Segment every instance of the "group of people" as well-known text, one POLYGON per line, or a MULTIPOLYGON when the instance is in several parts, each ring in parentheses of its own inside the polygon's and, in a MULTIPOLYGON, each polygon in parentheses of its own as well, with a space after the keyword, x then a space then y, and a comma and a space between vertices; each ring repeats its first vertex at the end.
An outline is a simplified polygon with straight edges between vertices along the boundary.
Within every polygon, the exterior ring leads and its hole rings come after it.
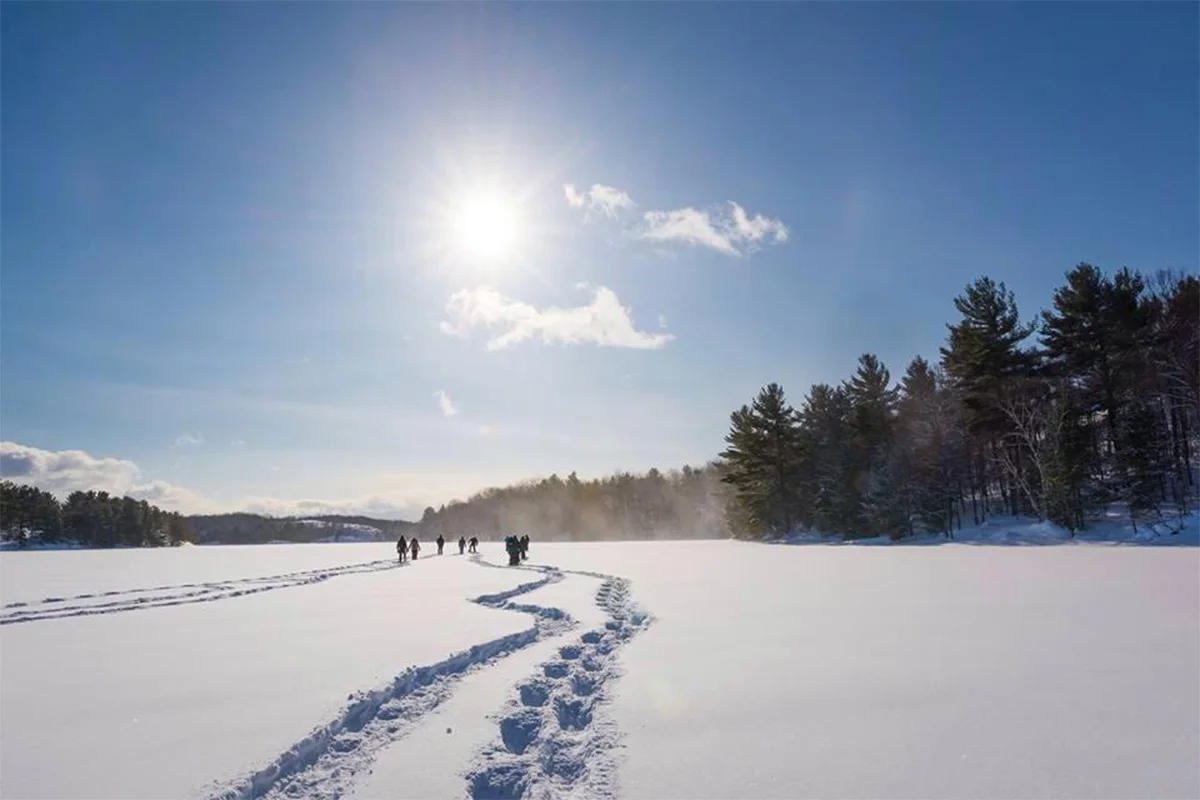
MULTIPOLYGON (((401 535, 398 540, 396 546, 399 562, 403 563, 410 557, 414 561, 418 558, 421 547, 419 540, 415 535, 409 541, 405 536, 401 535)), ((469 540, 460 536, 458 543, 460 555, 465 552, 478 553, 478 537, 472 536, 469 540)), ((438 555, 442 555, 446 541, 440 533, 435 541, 438 555)), ((526 549, 528 544, 528 537, 522 537, 526 544, 526 549)))
POLYGON ((510 535, 505 538, 505 547, 509 557, 509 566, 515 566, 519 565, 520 561, 527 559, 528 555, 529 537, 525 535, 518 537, 514 535, 510 535))

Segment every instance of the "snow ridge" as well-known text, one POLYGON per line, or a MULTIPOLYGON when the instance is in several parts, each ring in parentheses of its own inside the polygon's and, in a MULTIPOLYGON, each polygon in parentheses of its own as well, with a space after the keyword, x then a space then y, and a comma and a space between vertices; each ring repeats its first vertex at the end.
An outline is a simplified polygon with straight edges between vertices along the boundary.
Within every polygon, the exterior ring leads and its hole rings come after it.
POLYGON ((541 578, 501 593, 476 597, 471 602, 498 609, 528 613, 535 619, 532 628, 476 645, 435 664, 407 669, 385 686, 350 696, 348 704, 335 719, 318 727, 266 766, 227 785, 211 787, 204 794, 217 800, 258 800, 262 798, 332 798, 346 794, 381 749, 406 735, 413 726, 448 697, 463 676, 546 637, 563 633, 575 624, 562 609, 510 603, 510 599, 563 579, 561 571, 545 568, 541 578))
POLYGON ((508 702, 499 722, 500 741, 481 753, 467 776, 468 796, 474 800, 518 798, 617 798, 615 753, 620 737, 614 721, 604 711, 609 697, 605 686, 621 673, 616 657, 618 649, 653 620, 634 605, 629 596, 629 581, 600 573, 563 570, 568 573, 605 579, 595 598, 610 617, 602 629, 585 631, 577 642, 560 647, 557 658, 539 665, 539 673, 516 687, 516 695, 508 702))
POLYGON ((0 625, 82 616, 107 614, 229 599, 279 589, 311 585, 337 577, 392 569, 408 565, 385 559, 354 564, 237 580, 120 590, 66 597, 48 597, 36 603, 12 602, 0 607, 0 625))

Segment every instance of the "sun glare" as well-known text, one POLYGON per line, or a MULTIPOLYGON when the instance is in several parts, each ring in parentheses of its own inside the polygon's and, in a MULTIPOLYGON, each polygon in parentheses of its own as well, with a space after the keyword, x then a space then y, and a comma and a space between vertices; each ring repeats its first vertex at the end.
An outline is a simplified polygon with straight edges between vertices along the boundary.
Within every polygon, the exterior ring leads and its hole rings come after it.
POLYGON ((465 253, 477 259, 492 261, 504 259, 513 254, 520 240, 520 225, 513 203, 496 194, 479 192, 466 197, 456 211, 453 223, 455 238, 460 249, 465 253))

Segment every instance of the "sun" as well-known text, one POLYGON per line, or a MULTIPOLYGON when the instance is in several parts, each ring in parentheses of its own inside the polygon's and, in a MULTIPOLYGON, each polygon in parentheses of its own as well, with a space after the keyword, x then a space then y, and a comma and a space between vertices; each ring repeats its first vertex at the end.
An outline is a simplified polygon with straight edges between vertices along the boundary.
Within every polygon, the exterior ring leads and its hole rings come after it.
POLYGON ((521 240, 520 219, 513 202, 496 193, 487 191, 478 191, 467 194, 453 212, 453 235, 458 248, 465 254, 475 259, 485 261, 502 261, 513 255, 521 240))

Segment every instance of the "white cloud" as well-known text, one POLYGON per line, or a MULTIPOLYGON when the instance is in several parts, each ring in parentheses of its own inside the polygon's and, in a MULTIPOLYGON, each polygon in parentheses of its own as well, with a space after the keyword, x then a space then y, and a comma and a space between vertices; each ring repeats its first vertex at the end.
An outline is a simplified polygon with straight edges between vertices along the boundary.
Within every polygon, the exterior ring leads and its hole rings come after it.
POLYGON ((567 202, 570 206, 578 208, 583 207, 586 201, 586 197, 577 192, 573 184, 565 184, 563 188, 567 202))
POLYGON ((731 256, 741 255, 728 234, 718 229, 714 224, 708 212, 688 207, 670 211, 650 211, 643 214, 646 225, 638 234, 639 238, 659 242, 678 242, 694 246, 705 246, 731 256))
POLYGON ((193 434, 184 433, 175 438, 172 449, 174 449, 191 446, 198 446, 204 442, 203 436, 199 433, 193 434))
POLYGON ((108 457, 96 457, 82 450, 49 451, 8 441, 0 442, 0 476, 46 490, 62 498, 74 491, 104 491, 114 495, 144 499, 166 509, 194 513, 211 510, 212 502, 199 494, 163 481, 145 479, 137 465, 132 461, 108 457))
POLYGON ((787 228, 781 221, 765 218, 759 213, 753 218, 748 218, 744 209, 739 205, 731 201, 734 230, 740 239, 753 242, 757 242, 771 234, 775 242, 785 242, 788 238, 789 232, 787 228))
POLYGON ((494 435, 496 431, 494 427, 489 425, 483 425, 478 428, 480 434, 485 436, 489 436, 494 435))
POLYGON ((444 417, 451 417, 457 415, 459 411, 445 391, 439 390, 433 394, 438 400, 439 406, 444 417))
POLYGON ((787 227, 779 220, 765 218, 760 213, 750 218, 739 204, 732 202, 711 211, 689 207, 668 211, 648 211, 643 216, 644 226, 634 234, 639 238, 660 243, 675 242, 693 246, 704 246, 730 256, 738 257, 758 249, 760 241, 769 240, 777 243, 786 241, 789 233, 787 227))
POLYGON ((568 204, 577 208, 582 208, 586 207, 589 212, 594 211, 610 218, 615 218, 620 211, 632 209, 635 205, 629 194, 617 188, 600 184, 595 184, 587 191, 580 193, 576 190, 573 184, 564 184, 564 193, 568 204))
POLYGON ((636 329, 629 309, 621 305, 616 293, 605 287, 596 287, 591 304, 572 308, 550 307, 542 310, 526 303, 510 299, 492 287, 479 287, 472 290, 462 290, 452 295, 445 308, 449 319, 441 323, 440 328, 445 334, 463 336, 478 325, 497 332, 487 343, 488 350, 501 349, 530 338, 539 337, 545 344, 567 344, 592 343, 600 346, 642 349, 658 349, 676 337, 670 334, 653 334, 636 329))
MULTIPOLYGON (((649 210, 642 215, 641 223, 626 230, 634 238, 665 244, 672 243, 705 247, 732 257, 737 257, 753 252, 766 242, 780 243, 788 240, 789 230, 782 221, 756 214, 752 217, 736 202, 731 201, 708 209, 700 209, 690 206, 669 210, 649 210)), ((620 212, 633 209, 635 205, 628 192, 598 183, 582 193, 572 184, 564 184, 565 199, 573 207, 586 209, 589 215, 594 212, 615 219, 620 212)), ((659 255, 667 252, 658 248, 659 255)))

